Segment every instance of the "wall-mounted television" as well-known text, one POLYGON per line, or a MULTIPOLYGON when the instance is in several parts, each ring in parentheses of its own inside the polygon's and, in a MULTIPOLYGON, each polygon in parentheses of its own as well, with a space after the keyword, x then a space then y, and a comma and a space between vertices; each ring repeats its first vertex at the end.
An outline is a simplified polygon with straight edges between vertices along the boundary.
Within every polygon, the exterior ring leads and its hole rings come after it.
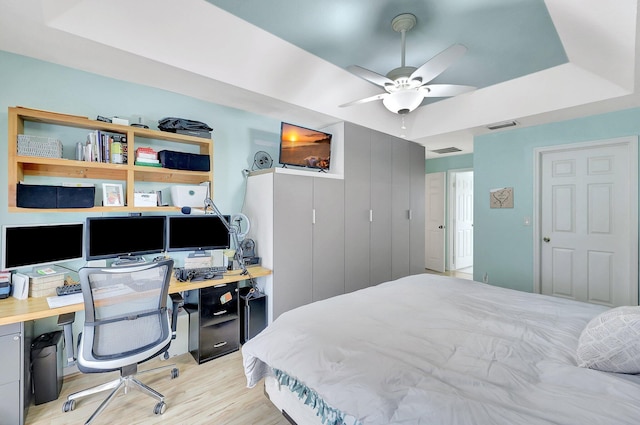
MULTIPOLYGON (((230 237, 229 232, 219 216, 215 215, 182 215, 180 216, 168 216, 167 231, 167 251, 193 251, 192 256, 201 256, 205 255, 207 250, 226 249, 230 247, 230 237)), ((226 215, 224 217, 228 223, 230 220, 230 216, 226 215)))
POLYGON ((131 261, 141 261, 140 255, 159 253, 165 251, 166 216, 120 216, 118 217, 87 217, 86 222, 86 259, 89 260, 117 258, 119 263, 125 263, 131 261))
POLYGON ((11 270, 31 266, 36 266, 83 259, 84 223, 22 225, 2 225, 2 255, 0 269, 11 270))
POLYGON ((279 163, 285 166, 289 165, 326 170, 330 169, 331 145, 332 135, 318 130, 311 129, 288 123, 282 121, 281 125, 280 142, 280 152, 279 163))

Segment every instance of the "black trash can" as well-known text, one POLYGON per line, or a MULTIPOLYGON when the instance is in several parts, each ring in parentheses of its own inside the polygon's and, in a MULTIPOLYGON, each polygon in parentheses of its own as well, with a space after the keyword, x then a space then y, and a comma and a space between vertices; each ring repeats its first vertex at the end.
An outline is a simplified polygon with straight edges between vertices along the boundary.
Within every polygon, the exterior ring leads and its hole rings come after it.
POLYGON ((240 320, 241 338, 240 340, 242 344, 251 339, 265 328, 267 324, 267 296, 248 287, 240 288, 240 320))
POLYGON ((31 348, 32 379, 34 392, 34 404, 39 405, 57 399, 60 393, 63 381, 62 365, 63 357, 63 347, 64 343, 62 330, 46 333, 34 339, 31 348))

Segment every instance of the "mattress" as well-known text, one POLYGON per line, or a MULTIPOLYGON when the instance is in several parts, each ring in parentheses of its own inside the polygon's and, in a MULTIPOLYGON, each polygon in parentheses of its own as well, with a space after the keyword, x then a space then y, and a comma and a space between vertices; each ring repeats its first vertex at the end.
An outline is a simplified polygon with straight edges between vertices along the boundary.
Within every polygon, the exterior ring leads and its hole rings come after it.
POLYGON ((281 390, 285 388, 316 413, 321 423, 359 425, 406 424, 494 424, 498 425, 575 424, 637 424, 640 417, 640 378, 635 375, 604 372, 577 366, 576 351, 580 334, 590 320, 605 311, 606 307, 506 289, 467 280, 424 274, 404 278, 297 308, 282 315, 261 333, 241 347, 248 387, 254 386, 267 376, 275 377, 281 390))

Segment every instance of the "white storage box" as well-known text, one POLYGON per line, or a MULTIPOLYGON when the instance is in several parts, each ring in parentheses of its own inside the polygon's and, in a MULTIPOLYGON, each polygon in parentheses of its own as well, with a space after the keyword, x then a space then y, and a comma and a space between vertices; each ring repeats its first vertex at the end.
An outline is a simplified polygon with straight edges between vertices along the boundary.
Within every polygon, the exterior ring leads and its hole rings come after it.
POLYGON ((186 206, 198 208, 204 208, 204 201, 207 195, 207 186, 191 185, 175 185, 171 187, 171 197, 173 206, 182 207, 186 206))
POLYGON ((139 193, 137 191, 134 195, 134 207, 153 207, 157 206, 157 193, 139 193))

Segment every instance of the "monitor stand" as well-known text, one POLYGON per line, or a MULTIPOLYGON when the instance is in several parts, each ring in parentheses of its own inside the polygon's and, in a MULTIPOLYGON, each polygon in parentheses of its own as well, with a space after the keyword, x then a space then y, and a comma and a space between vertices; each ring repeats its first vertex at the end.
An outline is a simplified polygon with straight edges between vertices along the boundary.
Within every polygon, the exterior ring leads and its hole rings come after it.
POLYGON ((144 257, 140 256, 127 256, 123 257, 118 257, 111 265, 111 267, 120 267, 132 265, 141 264, 139 265, 146 263, 146 261, 144 257))
POLYGON ((192 252, 187 256, 190 258, 203 258, 210 257, 211 255, 208 251, 204 250, 200 250, 192 252))

